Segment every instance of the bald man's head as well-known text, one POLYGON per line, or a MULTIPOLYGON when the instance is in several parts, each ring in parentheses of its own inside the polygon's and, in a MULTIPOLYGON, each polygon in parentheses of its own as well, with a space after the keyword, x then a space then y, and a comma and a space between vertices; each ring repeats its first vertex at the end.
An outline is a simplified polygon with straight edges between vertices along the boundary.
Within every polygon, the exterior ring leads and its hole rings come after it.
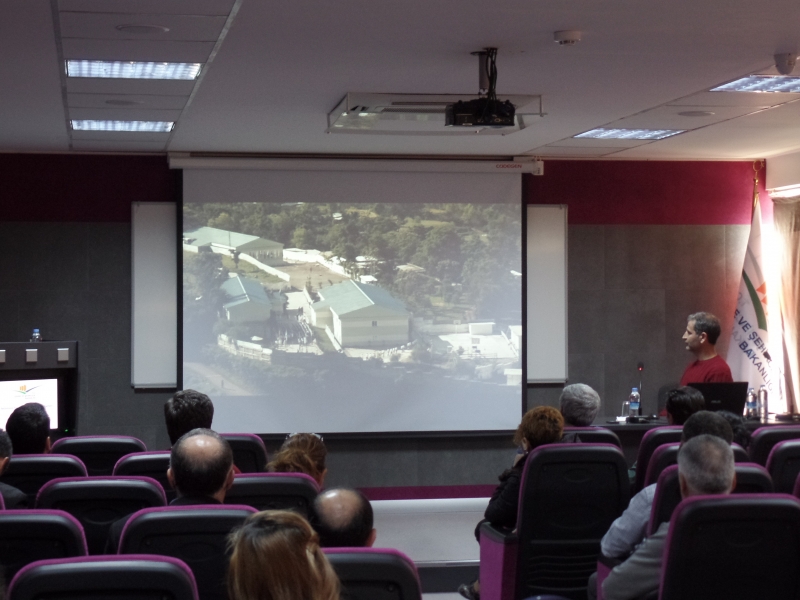
POLYGON ((215 497, 221 501, 230 485, 233 475, 233 456, 229 444, 214 431, 207 429, 194 429, 178 439, 171 451, 169 477, 180 496, 197 496, 215 497), (217 497, 221 494, 222 498, 217 497))
POLYGON ((356 490, 341 488, 335 488, 324 492, 318 495, 314 504, 314 509, 316 517, 316 528, 320 538, 320 546, 325 547, 369 547, 374 543, 376 535, 373 525, 373 511, 368 499, 356 490))

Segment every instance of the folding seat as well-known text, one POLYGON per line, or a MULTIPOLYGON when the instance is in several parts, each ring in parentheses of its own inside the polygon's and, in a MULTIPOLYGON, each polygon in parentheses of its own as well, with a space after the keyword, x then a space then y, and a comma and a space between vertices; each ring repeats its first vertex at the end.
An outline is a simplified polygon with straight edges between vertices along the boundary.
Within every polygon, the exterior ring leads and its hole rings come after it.
POLYGON ((700 496, 688 498, 677 507, 671 520, 665 551, 659 598, 663 600, 690 600, 762 598, 773 600, 796 600, 800 587, 800 500, 784 494, 734 495, 725 496, 700 496))
POLYGON ((176 497, 176 493, 171 487, 166 474, 170 464, 170 451, 150 451, 148 452, 135 452, 124 456, 118 460, 113 469, 113 476, 140 476, 151 477, 160 483, 165 492, 168 504, 176 497))
MULTIPOLYGON (((675 508, 681 501, 677 465, 673 465, 666 468, 659 477, 646 535, 652 535, 663 522, 670 520, 675 508)), ((737 494, 770 494, 774 491, 772 479, 766 469, 760 465, 753 463, 735 463, 736 477, 736 487, 732 493, 737 494)))
POLYGON ((776 492, 785 493, 793 493, 795 483, 800 473, 800 439, 793 439, 779 442, 772 448, 766 463, 766 467, 772 477, 776 492))
POLYGON ((147 450, 145 444, 137 438, 128 436, 112 436, 85 436, 65 437, 58 440, 52 445, 52 451, 56 453, 69 454, 76 456, 84 462, 89 476, 110 476, 116 463, 122 456, 134 452, 142 452, 147 450))
POLYGON ((258 510, 292 510, 307 518, 311 513, 311 507, 319 492, 319 488, 315 480, 306 474, 296 473, 249 473, 235 476, 232 488, 226 493, 225 504, 233 504, 250 506, 258 510))
POLYGON ((87 477, 86 467, 80 459, 72 455, 50 454, 38 454, 36 455, 16 455, 12 456, 2 477, 3 482, 19 489, 28 495, 28 506, 34 507, 37 494, 43 485, 52 479, 68 477, 87 477))
MULTIPOLYGON (((677 458, 680 442, 667 443, 656 448, 649 461, 647 472, 644 483, 644 488, 657 482, 660 474, 666 467, 677 464, 677 458)), ((736 463, 750 462, 749 456, 745 450, 737 444, 731 444, 734 454, 734 459, 736 463)))
POLYGON ((7 600, 77 600, 90 598, 101 599, 138 600, 198 600, 197 588, 191 571, 186 564, 176 558, 149 555, 114 556, 92 557, 37 561, 22 568, 10 583, 7 593, 7 600))
POLYGON ((636 477, 632 492, 634 494, 643 489, 651 456, 657 447, 663 444, 672 443, 681 441, 682 433, 682 426, 664 426, 648 430, 644 435, 640 443, 637 456, 636 469, 636 477))
POLYGON ((10 580, 21 568, 30 563, 40 560, 75 557, 87 555, 87 548, 83 528, 77 520, 66 512, 55 510, 29 510, 0 511, 0 562, 6 582, 10 580))
POLYGON ((265 472, 268 459, 266 448, 263 441, 259 436, 252 434, 240 434, 222 433, 220 436, 227 440, 231 447, 233 453, 234 463, 239 470, 243 473, 256 473, 265 472))
POLYGON ((554 594, 574 599, 585 599, 588 577, 595 571, 602 537, 628 504, 630 493, 626 461, 620 449, 609 444, 550 444, 535 449, 528 455, 522 476, 519 511, 515 530, 511 533, 501 531, 486 523, 481 526, 480 555, 481 597, 485 600, 517 600, 534 595, 554 594))
POLYGON ((606 443, 615 445, 621 448, 622 444, 616 433, 604 427, 589 426, 585 427, 571 426, 564 426, 564 432, 574 432, 578 434, 582 443, 606 443))
POLYGON ((323 549, 341 582, 343 591, 342 597, 351 600, 421 600, 421 586, 416 567, 409 557, 399 551, 391 549, 357 548, 327 548, 323 549))
POLYGON ((157 481, 147 477, 87 477, 85 478, 65 478, 52 480, 43 486, 37 497, 36 508, 44 508, 64 510, 74 516, 83 526, 86 536, 89 554, 103 554, 110 527, 116 521, 141 509, 165 505, 166 501, 163 489, 157 481))
POLYGON ((791 439, 796 439, 800 438, 800 425, 778 425, 774 426, 760 427, 753 432, 752 439, 749 450, 752 461, 759 464, 766 465, 770 453, 772 449, 778 442, 791 439))
POLYGON ((119 546, 119 554, 138 554, 144 552, 182 559, 191 569, 197 583, 201 600, 223 600, 227 599, 226 580, 229 558, 227 543, 230 532, 241 525, 249 515, 255 513, 255 509, 245 506, 198 505, 194 506, 159 507, 140 510, 130 517, 123 530, 119 546))

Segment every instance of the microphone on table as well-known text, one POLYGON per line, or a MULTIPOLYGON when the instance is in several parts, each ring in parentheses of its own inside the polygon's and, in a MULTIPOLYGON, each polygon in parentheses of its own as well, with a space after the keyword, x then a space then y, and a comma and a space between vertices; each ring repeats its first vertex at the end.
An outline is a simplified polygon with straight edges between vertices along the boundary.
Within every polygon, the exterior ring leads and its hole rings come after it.
MULTIPOLYGON (((643 394, 642 385, 642 375, 644 368, 644 364, 641 360, 637 365, 637 369, 639 372, 639 393, 641 398, 643 394)), ((640 399, 639 415, 643 414, 642 413, 642 404, 640 399)))

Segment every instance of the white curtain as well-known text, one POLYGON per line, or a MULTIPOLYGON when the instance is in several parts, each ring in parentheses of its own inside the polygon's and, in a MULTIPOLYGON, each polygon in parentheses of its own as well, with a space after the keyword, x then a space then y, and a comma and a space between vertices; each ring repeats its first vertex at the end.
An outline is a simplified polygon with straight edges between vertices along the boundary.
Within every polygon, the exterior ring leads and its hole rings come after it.
POLYGON ((799 412, 798 401, 800 397, 800 198, 790 198, 786 199, 774 199, 774 226, 778 238, 781 260, 781 286, 780 305, 782 321, 784 346, 784 365, 787 406, 790 412, 799 412))

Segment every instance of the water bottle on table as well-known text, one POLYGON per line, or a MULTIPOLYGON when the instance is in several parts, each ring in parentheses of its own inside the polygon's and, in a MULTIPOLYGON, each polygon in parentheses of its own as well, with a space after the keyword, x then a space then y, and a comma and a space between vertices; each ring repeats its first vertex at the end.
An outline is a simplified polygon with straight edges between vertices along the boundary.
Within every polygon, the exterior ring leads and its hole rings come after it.
POLYGON ((752 387, 748 389, 745 416, 749 419, 754 419, 758 418, 758 399, 756 393, 752 387))
POLYGON ((629 419, 632 423, 638 420, 640 405, 640 395, 637 387, 633 387, 630 395, 628 400, 629 404, 629 419))
POLYGON ((40 342, 42 341, 42 337, 39 329, 34 327, 30 341, 33 342, 40 342))
POLYGON ((766 423, 768 419, 768 393, 765 385, 761 385, 758 394, 758 404, 759 416, 762 422, 766 423))

